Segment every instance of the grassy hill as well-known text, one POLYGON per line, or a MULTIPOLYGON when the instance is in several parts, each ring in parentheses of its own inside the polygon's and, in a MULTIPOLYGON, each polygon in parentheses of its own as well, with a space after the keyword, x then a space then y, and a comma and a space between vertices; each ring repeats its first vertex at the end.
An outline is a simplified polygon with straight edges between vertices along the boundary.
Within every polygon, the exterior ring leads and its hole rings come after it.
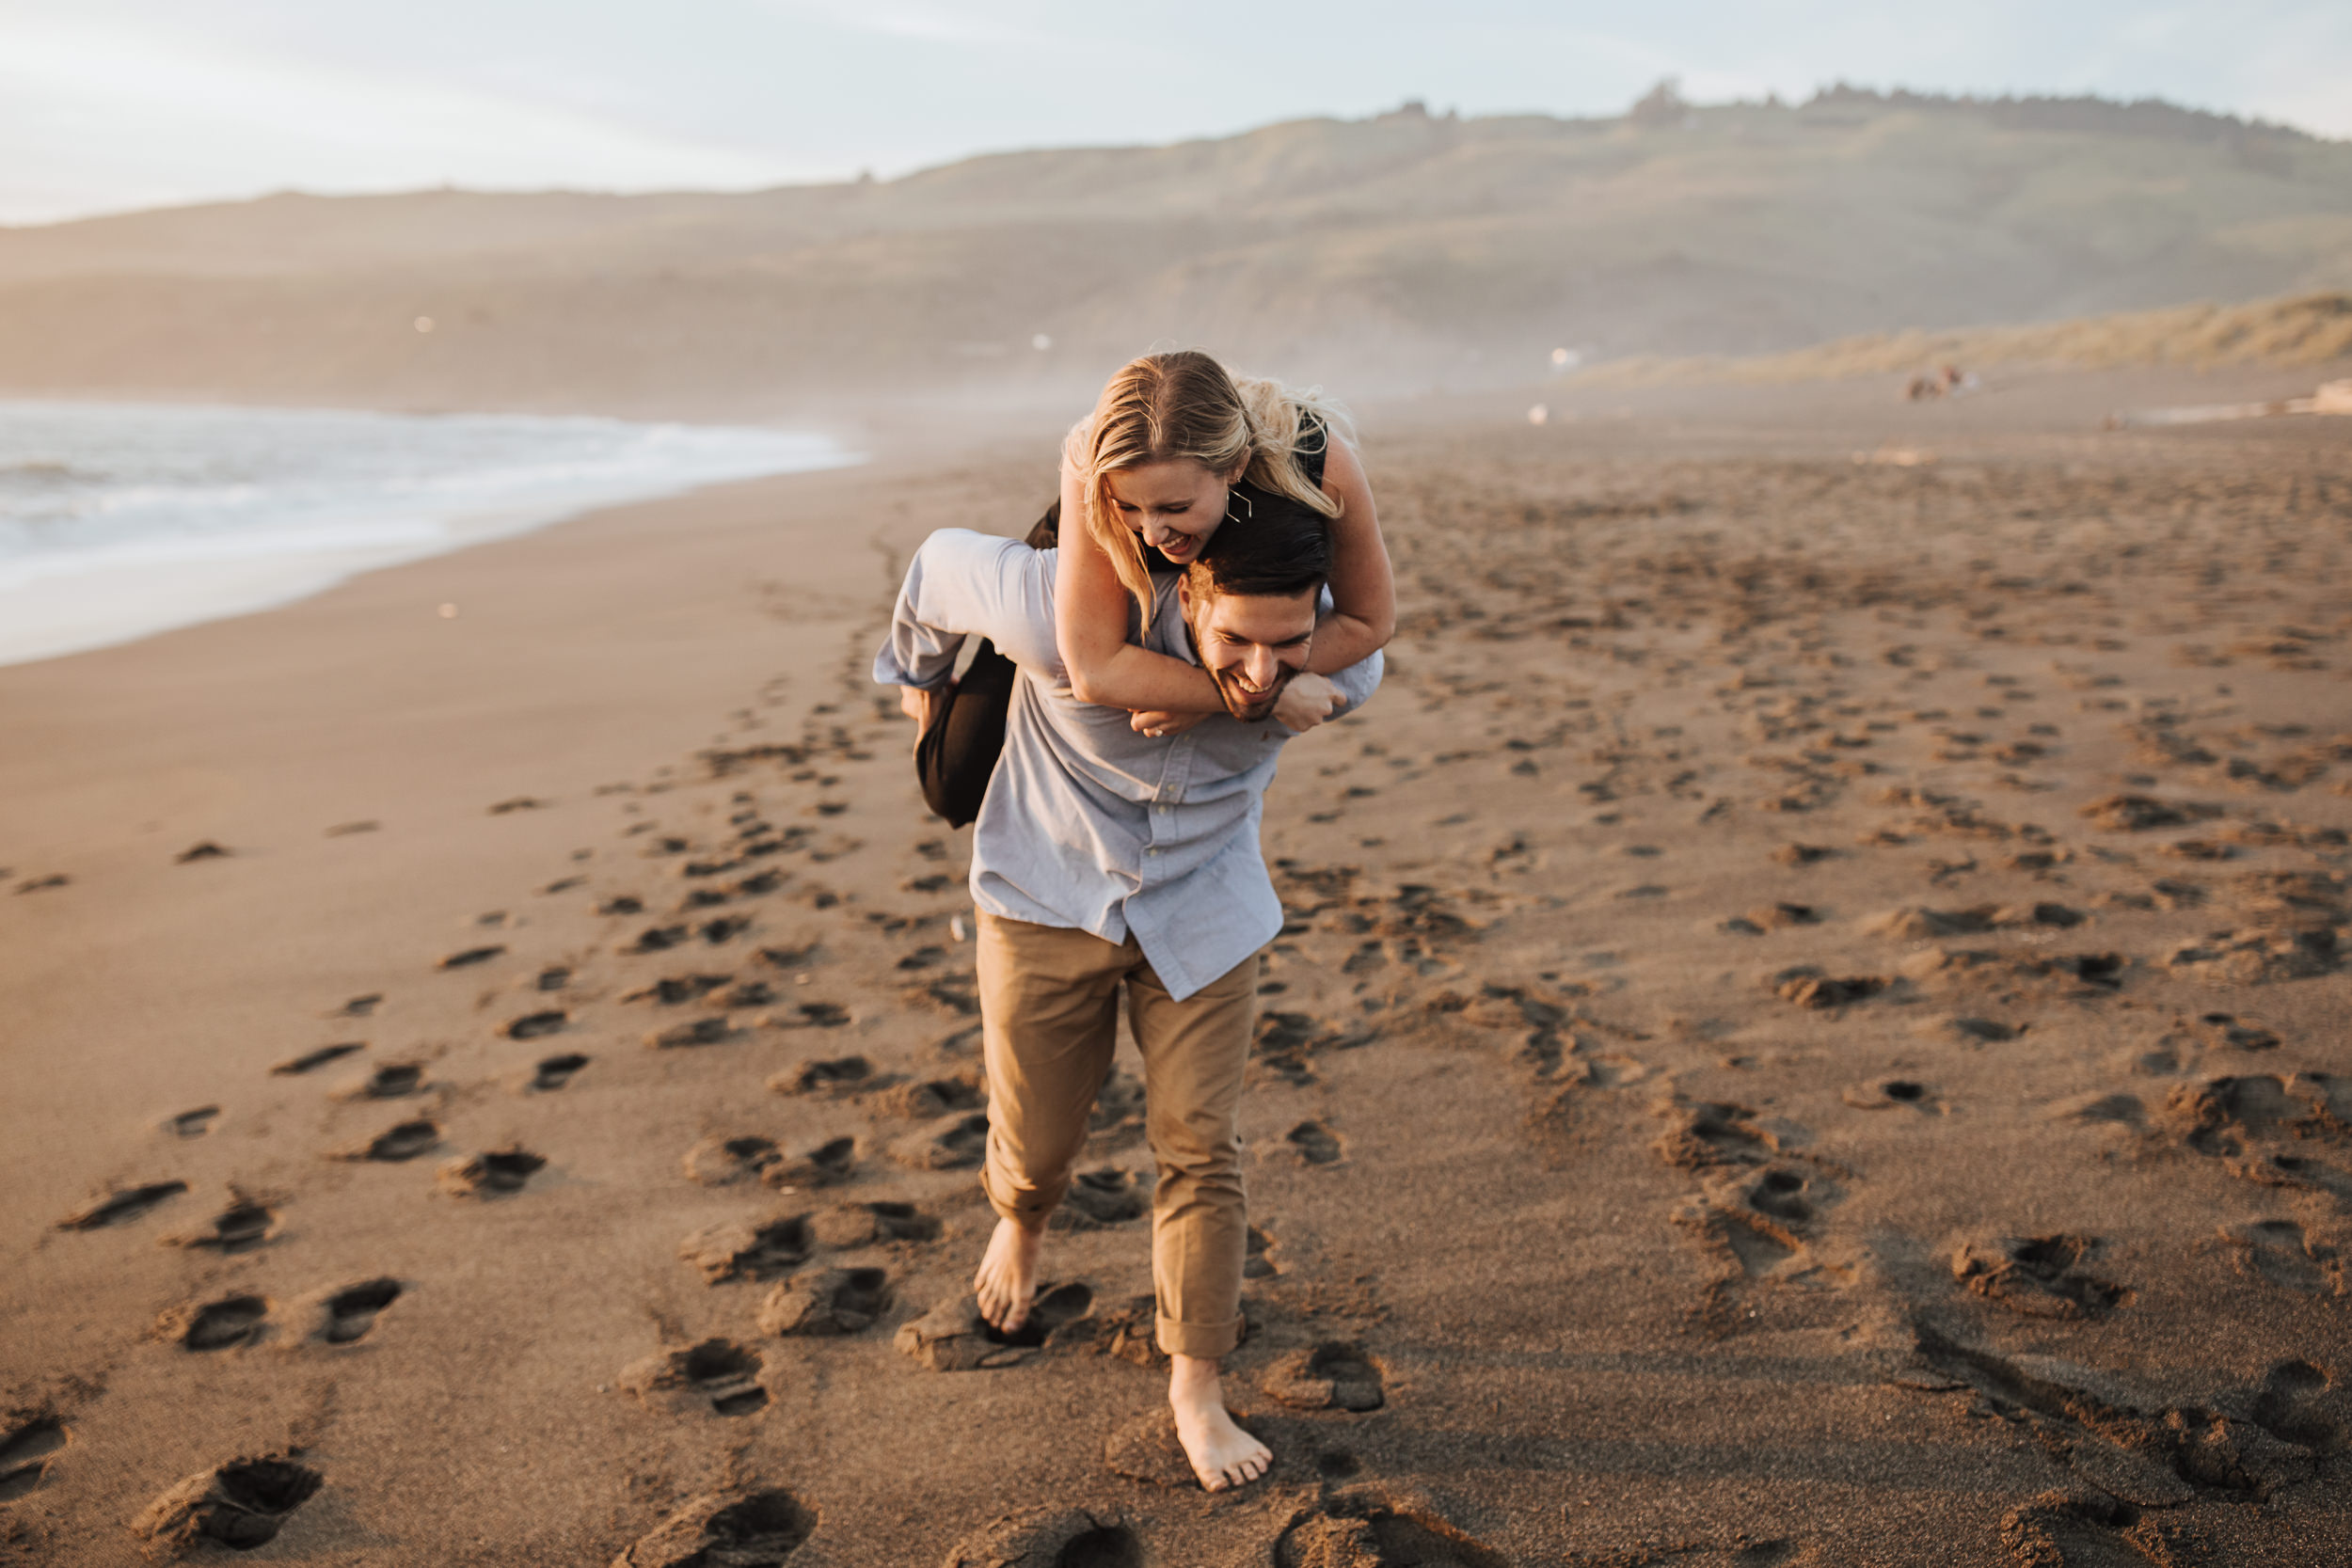
POLYGON ((2105 369, 2132 366, 2317 365, 2352 356, 2352 293, 2322 293, 2228 306, 2202 304, 2049 323, 1858 335, 1780 354, 1740 357, 1633 356, 1581 371, 1579 382, 1597 385, 1661 385, 1700 383, 1768 383, 1917 373, 1943 366, 2053 365, 2105 369))
POLYGON ((1365 121, 1307 120, 1171 147, 994 154, 894 180, 722 196, 426 193, 370 198, 298 196, 0 231, 0 388, 14 393, 135 393, 378 404, 798 414, 837 397, 909 391, 1066 399, 1154 341, 1200 343, 1240 362, 1357 393, 1520 382, 1543 372, 1555 345, 1596 357, 1771 354, 1853 335, 2023 323, 2352 287, 2352 145, 2157 104, 1937 99, 1835 90, 1804 104, 1692 107, 1655 99, 1625 119, 1440 119, 1412 107, 1365 121))

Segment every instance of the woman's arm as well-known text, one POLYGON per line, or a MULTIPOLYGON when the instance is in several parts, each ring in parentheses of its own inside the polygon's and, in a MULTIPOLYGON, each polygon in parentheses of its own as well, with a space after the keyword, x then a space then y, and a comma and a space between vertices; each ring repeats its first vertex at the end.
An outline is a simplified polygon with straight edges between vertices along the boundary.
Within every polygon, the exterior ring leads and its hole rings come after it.
POLYGON ((1058 565, 1055 583, 1057 637, 1073 693, 1082 702, 1166 713, 1212 713, 1225 711, 1215 684, 1204 670, 1177 658, 1131 644, 1125 640, 1131 597, 1085 521, 1085 499, 1079 476, 1066 465, 1063 469, 1058 565))
POLYGON ((1335 436, 1329 438, 1325 475, 1325 491, 1342 503, 1342 513, 1332 523, 1333 569, 1328 582, 1334 608, 1318 625, 1307 667, 1312 673, 1328 675, 1354 664, 1385 646, 1394 633, 1394 577, 1378 526, 1373 499, 1361 465, 1351 446, 1335 436))

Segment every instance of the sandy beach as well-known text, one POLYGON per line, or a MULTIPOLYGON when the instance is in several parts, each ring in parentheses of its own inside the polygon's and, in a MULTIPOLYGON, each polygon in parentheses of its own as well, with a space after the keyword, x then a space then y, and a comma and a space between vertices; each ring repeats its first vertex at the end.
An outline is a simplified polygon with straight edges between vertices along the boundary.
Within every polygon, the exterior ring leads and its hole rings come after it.
POLYGON ((2303 391, 2344 368, 2048 375, 1971 403, 1911 408, 1874 386, 1599 389, 1531 426, 1522 394, 1367 409, 1365 458, 1397 563, 1402 626, 1375 702, 1286 752, 1263 835, 1291 921, 1265 958, 1260 1044, 1245 1110, 1257 1249, 1228 1391, 1278 1460, 1267 1481, 1211 1497, 1183 1469, 1149 1348, 1148 1171, 1133 1064, 1105 1089, 1079 1201, 1048 1239, 1049 1335, 994 1344, 958 1307, 992 1217, 977 1188, 980 1081, 962 834, 926 816, 905 755, 913 732, 866 667, 909 547, 940 525, 1021 532, 1047 496, 1057 422, 874 452, 866 467, 722 486, 373 574, 287 608, 0 673, 0 1133, 10 1184, 0 1289, 0 1561, 116 1565, 168 1552, 193 1491, 256 1563, 1393 1566, 2352 1563, 2352 981, 2351 429, 2340 419, 2101 432, 2108 410, 2303 391))

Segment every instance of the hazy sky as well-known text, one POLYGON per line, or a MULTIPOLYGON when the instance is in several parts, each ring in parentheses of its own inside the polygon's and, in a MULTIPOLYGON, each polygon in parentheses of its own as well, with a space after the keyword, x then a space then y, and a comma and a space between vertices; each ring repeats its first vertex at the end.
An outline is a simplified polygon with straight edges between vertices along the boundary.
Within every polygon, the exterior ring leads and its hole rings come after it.
POLYGON ((1952 91, 2147 94, 2352 137, 2352 5, 2344 0, 2240 0, 2137 5, 2109 0, 1955 0, 1936 5, 1826 0, 1653 0, 1644 5, 1478 0, 0 0, 0 223, 286 189, 741 187, 904 171, 977 151, 1041 146, 1170 141, 1311 115, 1362 116, 1419 97, 1436 110, 1613 113, 1666 74, 1700 102, 1777 93, 1799 100, 1831 80, 1952 91))

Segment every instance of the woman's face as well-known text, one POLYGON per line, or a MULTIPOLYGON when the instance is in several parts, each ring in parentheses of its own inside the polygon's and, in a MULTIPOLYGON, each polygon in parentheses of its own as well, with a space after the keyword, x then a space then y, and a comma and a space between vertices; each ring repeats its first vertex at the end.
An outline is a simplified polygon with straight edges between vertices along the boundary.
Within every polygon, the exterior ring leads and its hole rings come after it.
POLYGON ((1180 565, 1192 563, 1225 517, 1230 480, 1192 459, 1171 459, 1109 471, 1104 480, 1116 516, 1170 562, 1180 565))

